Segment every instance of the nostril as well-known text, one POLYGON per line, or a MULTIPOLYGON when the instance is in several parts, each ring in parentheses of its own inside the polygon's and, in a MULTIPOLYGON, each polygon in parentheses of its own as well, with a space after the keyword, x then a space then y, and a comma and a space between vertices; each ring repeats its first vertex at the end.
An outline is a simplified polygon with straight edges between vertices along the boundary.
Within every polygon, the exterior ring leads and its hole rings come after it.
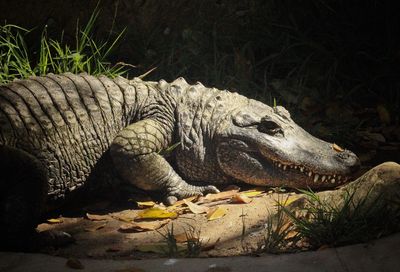
POLYGON ((361 164, 359 159, 353 152, 346 150, 344 152, 338 153, 336 154, 336 158, 343 164, 347 166, 351 172, 355 172, 359 169, 361 164))

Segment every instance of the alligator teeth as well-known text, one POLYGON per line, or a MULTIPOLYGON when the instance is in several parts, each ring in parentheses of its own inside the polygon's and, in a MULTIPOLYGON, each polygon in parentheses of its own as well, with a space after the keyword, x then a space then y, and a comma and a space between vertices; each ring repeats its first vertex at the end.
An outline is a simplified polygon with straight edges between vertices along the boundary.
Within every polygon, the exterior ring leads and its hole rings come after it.
POLYGON ((331 183, 335 183, 336 180, 333 178, 332 180, 331 178, 331 183))
POLYGON ((322 182, 324 182, 326 178, 326 176, 324 174, 321 178, 322 182))
POLYGON ((342 176, 339 175, 338 178, 339 182, 342 178, 342 176))
POLYGON ((310 171, 308 174, 309 178, 310 177, 312 176, 312 172, 310 171))
POLYGON ((335 179, 336 175, 336 174, 334 174, 333 176, 335 179))
POLYGON ((318 180, 319 176, 317 173, 314 178, 314 182, 315 184, 318 180))
POLYGON ((304 171, 304 167, 300 167, 300 172, 303 172, 304 171))
POLYGON ((283 168, 283 170, 286 170, 287 166, 288 165, 284 165, 283 168))
POLYGON ((278 163, 278 167, 281 167, 283 165, 280 163, 278 163))

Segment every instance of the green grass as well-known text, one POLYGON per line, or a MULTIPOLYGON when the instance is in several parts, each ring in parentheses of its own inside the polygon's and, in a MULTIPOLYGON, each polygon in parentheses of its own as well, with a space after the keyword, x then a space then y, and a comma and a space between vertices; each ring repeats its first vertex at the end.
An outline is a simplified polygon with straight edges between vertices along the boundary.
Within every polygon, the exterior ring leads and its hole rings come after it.
POLYGON ((44 75, 48 73, 62 73, 66 72, 79 73, 84 72, 95 75, 102 74, 112 77, 125 74, 127 70, 125 65, 119 64, 112 65, 108 60, 110 55, 122 38, 124 31, 121 32, 113 38, 109 36, 105 41, 97 42, 93 37, 93 31, 96 20, 99 15, 100 10, 96 7, 89 19, 85 27, 81 28, 77 25, 74 45, 66 44, 63 40, 63 34, 58 41, 48 37, 46 26, 42 31, 38 53, 35 58, 30 51, 25 40, 27 36, 31 31, 15 25, 7 24, 0 27, 0 83, 4 84, 16 79, 22 79, 31 76, 37 76, 44 75))
POLYGON ((299 216, 286 207, 280 206, 285 214, 290 217, 295 227, 294 229, 299 233, 300 237, 306 238, 312 248, 316 249, 322 246, 338 246, 363 242, 378 238, 399 229, 399 217, 394 212, 387 208, 387 203, 383 202, 383 198, 379 198, 371 205, 368 201, 369 194, 359 201, 354 201, 354 196, 355 192, 343 192, 343 204, 331 203, 321 200, 315 192, 305 190, 300 192, 305 193, 306 201, 304 211, 307 216, 299 216))

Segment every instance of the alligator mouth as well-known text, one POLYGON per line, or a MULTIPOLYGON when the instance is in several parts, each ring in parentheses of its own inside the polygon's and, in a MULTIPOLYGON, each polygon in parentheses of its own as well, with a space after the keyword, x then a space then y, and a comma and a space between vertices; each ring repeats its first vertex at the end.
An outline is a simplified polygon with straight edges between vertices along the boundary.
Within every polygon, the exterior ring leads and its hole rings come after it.
POLYGON ((297 177, 303 177, 308 183, 313 184, 320 186, 322 185, 329 186, 339 185, 347 182, 351 178, 345 175, 341 175, 337 173, 326 174, 326 173, 322 174, 322 173, 311 169, 303 165, 292 164, 288 163, 283 163, 280 161, 267 159, 272 163, 272 165, 276 168, 285 173, 292 175, 297 173, 297 177))

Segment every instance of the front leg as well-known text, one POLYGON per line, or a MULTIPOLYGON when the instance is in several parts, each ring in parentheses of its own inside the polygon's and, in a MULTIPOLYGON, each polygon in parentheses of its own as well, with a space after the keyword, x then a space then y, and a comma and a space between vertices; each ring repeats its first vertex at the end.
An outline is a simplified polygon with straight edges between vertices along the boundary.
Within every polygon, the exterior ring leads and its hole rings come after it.
POLYGON ((194 186, 187 183, 178 175, 172 167, 158 152, 168 147, 172 141, 172 130, 156 120, 152 119, 145 119, 132 124, 122 130, 118 133, 111 146, 110 150, 114 166, 123 180, 144 190, 161 191, 165 194, 165 203, 169 205, 173 204, 176 200, 196 195, 202 195, 205 193, 214 193, 219 191, 213 186, 194 186))

